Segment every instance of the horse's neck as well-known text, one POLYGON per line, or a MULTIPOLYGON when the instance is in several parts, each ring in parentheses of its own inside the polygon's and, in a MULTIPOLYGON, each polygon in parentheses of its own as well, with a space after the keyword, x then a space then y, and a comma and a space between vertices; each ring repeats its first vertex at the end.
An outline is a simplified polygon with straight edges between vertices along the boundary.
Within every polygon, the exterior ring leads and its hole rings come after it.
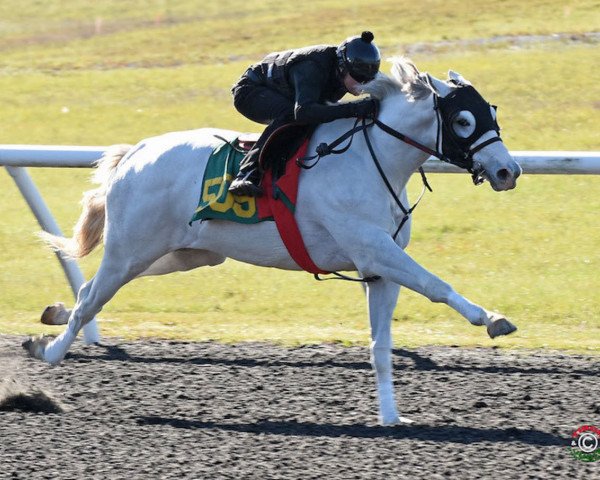
MULTIPOLYGON (((422 100, 408 101, 404 98, 389 98, 383 102, 379 120, 406 136, 432 149, 436 148, 437 121, 431 97, 422 100)), ((421 150, 402 141, 374 127, 373 136, 373 143, 382 154, 381 162, 388 175, 395 177, 397 182, 405 184, 413 173, 426 161, 429 155, 421 150)))
MULTIPOLYGON (((431 98, 409 102, 402 96, 398 98, 389 98, 383 102, 379 120, 403 134, 433 149, 436 142, 436 118, 431 98)), ((369 128, 367 132, 376 157, 380 164, 386 177, 398 193, 404 188, 410 177, 428 158, 428 154, 396 138, 374 125, 369 128)), ((357 132, 352 139, 346 139, 336 149, 340 149, 352 142, 350 149, 343 154, 344 164, 333 161, 317 162, 320 176, 330 182, 339 168, 345 168, 347 178, 354 174, 359 177, 354 179, 359 183, 371 180, 379 184, 381 178, 374 164, 374 159, 363 138, 364 132, 357 132)), ((316 152, 317 146, 323 143, 330 144, 351 130, 356 119, 342 119, 320 125, 314 133, 308 152, 316 152)))

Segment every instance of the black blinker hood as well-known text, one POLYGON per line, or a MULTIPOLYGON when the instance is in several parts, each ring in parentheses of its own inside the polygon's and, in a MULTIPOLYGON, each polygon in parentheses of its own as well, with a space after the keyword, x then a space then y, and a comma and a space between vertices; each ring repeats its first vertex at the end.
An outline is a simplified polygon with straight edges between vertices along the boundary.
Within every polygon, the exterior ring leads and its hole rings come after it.
POLYGON ((457 87, 445 97, 438 97, 438 106, 442 120, 442 153, 449 158, 453 164, 471 171, 473 166, 473 161, 470 152, 471 145, 486 132, 494 129, 498 134, 500 129, 490 110, 490 105, 470 84, 457 87), (456 116, 463 110, 471 112, 476 120, 475 131, 467 138, 457 136, 452 127, 452 124, 456 116))

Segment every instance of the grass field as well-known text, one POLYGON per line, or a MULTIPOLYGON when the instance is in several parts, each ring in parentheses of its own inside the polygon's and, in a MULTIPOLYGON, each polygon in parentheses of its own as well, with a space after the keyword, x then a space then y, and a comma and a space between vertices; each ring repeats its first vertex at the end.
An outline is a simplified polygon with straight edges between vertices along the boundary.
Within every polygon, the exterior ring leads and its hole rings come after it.
MULTIPOLYGON (((272 50, 320 42, 337 42, 369 25, 386 56, 400 54, 412 43, 487 38, 503 35, 551 35, 558 32, 580 37, 600 25, 600 11, 596 1, 504 1, 491 10, 488 2, 430 1, 420 3, 381 1, 372 6, 357 2, 325 1, 308 2, 236 1, 208 2, 200 8, 195 1, 105 2, 93 6, 81 0, 60 3, 23 0, 17 10, 0 1, 0 103, 3 115, 0 143, 100 145, 129 142, 167 131, 212 126, 256 131, 258 127, 234 113, 228 89, 245 67, 272 50)), ((474 301, 507 314, 521 329, 512 337, 493 342, 445 306, 434 305, 410 291, 402 292, 393 327, 397 345, 442 344, 561 348, 600 352, 600 221, 600 177, 524 176, 517 190, 497 195, 487 187, 473 188, 467 175, 439 175, 430 177, 435 193, 427 195, 415 216, 410 254, 474 301)), ((165 277, 142 279, 125 287, 102 312, 101 333, 126 337, 153 336, 230 341, 267 340, 289 344, 327 341, 367 343, 366 305, 360 287, 338 282, 317 283, 307 274, 272 271, 228 261, 224 266, 165 277)), ((511 150, 599 150, 600 90, 596 79, 600 56, 597 40, 563 41, 550 38, 521 45, 502 43, 426 49, 412 58, 421 69, 442 77, 449 68, 460 71, 492 102, 498 104, 504 140, 511 150)), ((72 299, 57 261, 33 238, 37 225, 7 173, 0 174, 2 209, 0 220, 0 333, 30 333, 55 330, 36 323, 45 304, 72 299)), ((62 228, 69 232, 79 213, 79 202, 89 170, 38 169, 30 171, 62 228)), ((81 262, 87 277, 95 273, 101 251, 81 262)))

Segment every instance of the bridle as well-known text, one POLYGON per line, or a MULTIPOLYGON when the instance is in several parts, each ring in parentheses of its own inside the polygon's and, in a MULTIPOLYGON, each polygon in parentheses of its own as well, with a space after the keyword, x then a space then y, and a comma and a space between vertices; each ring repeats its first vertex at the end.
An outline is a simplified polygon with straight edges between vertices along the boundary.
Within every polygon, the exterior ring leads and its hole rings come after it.
MULTIPOLYGON (((330 143, 322 143, 317 146, 315 155, 299 158, 295 161, 300 168, 311 169, 318 163, 321 158, 330 154, 341 154, 349 149, 356 133, 362 131, 371 157, 388 191, 403 214, 402 218, 392 237, 394 241, 404 225, 421 200, 426 189, 432 191, 422 167, 418 168, 423 182, 423 190, 415 203, 410 207, 405 207, 388 179, 374 150, 368 134, 369 129, 376 126, 387 134, 442 161, 467 170, 471 175, 475 185, 481 184, 485 179, 485 171, 482 165, 474 161, 473 156, 487 146, 501 140, 499 133, 500 129, 495 119, 491 114, 490 108, 498 108, 487 103, 471 85, 454 82, 457 87, 445 97, 440 97, 432 87, 434 107, 437 122, 436 149, 432 149, 393 128, 376 118, 368 118, 356 119, 352 128, 330 143), (477 120, 475 129, 468 137, 464 138, 457 135, 452 128, 453 121, 462 110, 469 110, 477 120), (483 134, 493 129, 497 135, 472 147, 483 134), (344 147, 336 148, 349 139, 344 147)), ((346 280, 366 282, 376 281, 380 277, 376 276, 356 279, 332 271, 337 277, 346 280)), ((316 280, 322 280, 316 273, 316 280)))
POLYGON ((472 179, 475 185, 481 184, 485 179, 483 166, 474 161, 473 157, 478 152, 492 143, 502 141, 499 133, 500 128, 496 120, 491 114, 491 107, 496 111, 497 107, 488 103, 471 85, 452 80, 457 87, 444 97, 434 94, 434 108, 437 117, 438 125, 436 148, 443 155, 439 159, 467 170, 472 175, 472 179), (458 136, 451 125, 462 110, 468 110, 476 120, 476 127, 468 137, 458 136), (496 132, 495 136, 478 144, 475 143, 482 135, 491 130, 496 132))
POLYGON ((413 206, 408 208, 403 205, 388 179, 374 151, 368 132, 371 127, 376 126, 387 134, 444 162, 453 164, 470 172, 475 185, 481 184, 485 178, 485 172, 483 166, 473 160, 473 156, 488 145, 501 140, 499 133, 500 129, 489 108, 495 108, 486 102, 472 86, 455 82, 458 87, 445 97, 440 97, 434 90, 433 99, 437 122, 436 149, 432 149, 393 128, 376 118, 367 118, 357 119, 351 129, 330 143, 322 143, 317 146, 315 155, 296 159, 297 165, 304 169, 312 169, 321 158, 330 154, 341 154, 349 149, 356 133, 362 131, 370 154, 380 175, 393 199, 404 215, 393 236, 394 240, 420 201, 426 189, 432 190, 428 183, 422 167, 418 168, 424 185, 423 191, 413 206), (452 123, 461 110, 469 110, 477 120, 475 129, 468 137, 464 138, 457 135, 452 128, 452 123), (497 132, 495 136, 472 147, 479 137, 491 129, 497 132), (335 149, 348 139, 350 140, 343 148, 335 149))

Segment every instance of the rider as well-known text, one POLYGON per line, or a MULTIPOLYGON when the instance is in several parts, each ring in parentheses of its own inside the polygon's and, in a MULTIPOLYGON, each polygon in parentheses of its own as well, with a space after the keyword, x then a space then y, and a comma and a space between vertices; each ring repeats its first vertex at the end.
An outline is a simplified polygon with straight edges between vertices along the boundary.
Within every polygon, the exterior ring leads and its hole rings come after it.
POLYGON ((373 41, 374 35, 366 30, 359 36, 350 37, 338 46, 320 45, 270 54, 259 63, 251 66, 232 88, 235 108, 250 120, 268 125, 259 138, 253 149, 242 159, 239 173, 230 186, 229 191, 235 195, 261 196, 262 192, 258 162, 260 150, 270 135, 278 128, 293 121, 308 124, 326 123, 341 118, 375 116, 378 109, 378 100, 371 98, 352 102, 331 104, 327 102, 337 102, 348 92, 354 95, 360 95, 360 84, 373 80, 379 71, 380 53, 373 41))

